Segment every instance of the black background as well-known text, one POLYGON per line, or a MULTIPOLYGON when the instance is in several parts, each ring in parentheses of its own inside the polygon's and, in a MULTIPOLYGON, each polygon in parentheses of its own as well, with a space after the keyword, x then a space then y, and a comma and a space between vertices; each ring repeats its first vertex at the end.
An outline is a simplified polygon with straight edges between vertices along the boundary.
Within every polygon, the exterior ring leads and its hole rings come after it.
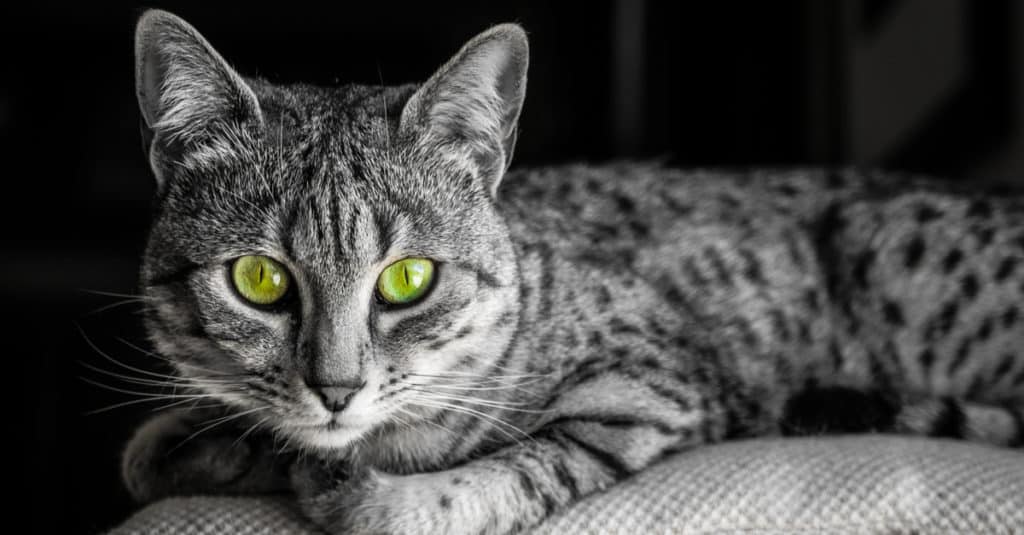
MULTIPOLYGON (((980 184, 1023 176, 1024 167, 1013 151, 1021 139, 1017 90, 1020 6, 1007 2, 877 0, 824 2, 807 0, 788 2, 561 2, 555 3, 347 2, 316 6, 294 1, 271 8, 248 4, 154 3, 191 21, 239 71, 280 82, 395 83, 423 80, 467 39, 492 24, 511 20, 523 24, 531 38, 530 81, 515 164, 538 165, 584 160, 598 162, 621 158, 659 158, 680 166, 820 165, 859 164, 928 172, 980 184), (887 108, 870 99, 857 101, 857 80, 888 84, 852 70, 857 52, 894 34, 904 37, 900 46, 922 57, 909 63, 912 83, 914 64, 955 71, 954 81, 899 139, 869 152, 857 147, 854 114, 864 118, 887 108), (953 24, 947 34, 962 37, 948 58, 934 42, 934 18, 901 16, 929 2, 953 24)), ((5 439, 22 450, 5 458, 21 475, 22 511, 42 533, 64 526, 76 532, 95 532, 112 526, 132 509, 117 475, 119 449, 149 409, 140 404, 88 417, 86 412, 134 398, 88 385, 80 377, 102 379, 80 363, 116 369, 85 341, 127 363, 148 368, 153 360, 118 342, 117 337, 144 344, 135 302, 102 309, 123 299, 88 292, 136 293, 138 258, 144 245, 153 185, 141 146, 133 84, 133 28, 142 6, 110 3, 106 7, 50 6, 4 12, 3 74, 0 78, 0 144, 2 148, 0 297, 5 305, 5 439)), ((876 100, 883 104, 892 92, 884 89, 876 100)))

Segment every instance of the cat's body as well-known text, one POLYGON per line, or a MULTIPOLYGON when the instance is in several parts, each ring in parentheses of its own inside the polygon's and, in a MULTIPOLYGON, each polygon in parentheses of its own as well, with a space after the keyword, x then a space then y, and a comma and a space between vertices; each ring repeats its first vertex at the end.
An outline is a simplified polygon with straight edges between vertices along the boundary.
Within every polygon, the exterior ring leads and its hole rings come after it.
POLYGON ((633 164, 505 172, 525 81, 525 39, 516 27, 499 27, 477 38, 421 88, 282 88, 236 77, 186 24, 166 14, 150 14, 140 24, 140 100, 147 123, 156 134, 151 155, 161 186, 161 201, 143 271, 153 341, 183 376, 285 439, 280 456, 259 440, 260 426, 237 446, 238 431, 200 435, 186 449, 170 449, 202 419, 186 412, 163 416, 142 428, 125 456, 128 487, 144 499, 187 490, 255 491, 291 487, 313 519, 338 533, 350 528, 372 532, 503 533, 517 531, 677 450, 730 438, 831 429, 893 431, 966 438, 1017 447, 1024 443, 1024 199, 953 194, 921 180, 845 171, 684 172, 633 164), (224 268, 236 257, 258 253, 276 257, 292 273, 295 295, 275 308, 255 307, 231 292, 224 268), (373 298, 373 284, 383 267, 405 256, 435 259, 439 277, 428 294, 409 306, 390 307, 373 298))

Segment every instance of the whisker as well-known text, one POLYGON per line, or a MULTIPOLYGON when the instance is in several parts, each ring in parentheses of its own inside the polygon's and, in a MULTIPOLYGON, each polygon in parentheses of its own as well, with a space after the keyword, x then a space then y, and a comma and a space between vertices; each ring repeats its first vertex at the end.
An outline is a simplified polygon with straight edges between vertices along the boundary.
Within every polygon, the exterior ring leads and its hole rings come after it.
POLYGON ((213 428, 223 424, 243 417, 249 414, 271 408, 268 406, 263 406, 238 413, 214 419, 212 423, 201 428, 187 437, 182 441, 168 451, 168 454, 172 453, 197 436, 213 428))
MULTIPOLYGON (((180 395, 179 396, 163 397, 158 397, 132 400, 111 405, 83 413, 84 415, 89 416, 111 411, 120 408, 145 403, 151 403, 165 401, 168 399, 185 398, 170 404, 152 409, 155 412, 185 403, 201 401, 203 399, 214 398, 217 396, 209 395, 188 396, 180 395)), ((210 407, 218 406, 220 405, 210 405, 210 407)), ((194 406, 191 408, 202 408, 194 406)))
POLYGON ((144 303, 145 300, 140 298, 133 298, 119 301, 106 305, 100 307, 85 313, 85 316, 95 315, 114 308, 125 305, 129 304, 138 303, 144 303))
POLYGON ((420 383, 404 382, 402 383, 411 386, 434 388, 439 388, 449 390, 472 391, 485 391, 508 390, 517 389, 534 395, 534 392, 524 387, 537 382, 541 379, 533 379, 535 380, 526 381, 516 384, 500 384, 497 386, 490 386, 485 382, 442 383, 420 383))
POLYGON ((494 427, 510 438, 520 443, 519 439, 504 429, 507 427, 515 431, 527 438, 533 439, 528 434, 516 426, 501 419, 474 409, 438 400, 434 400, 427 398, 423 398, 416 396, 411 396, 412 402, 419 405, 429 407, 446 409, 484 419, 493 422, 494 427))
POLYGON ((477 398, 451 395, 440 395, 421 390, 415 390, 427 395, 433 399, 442 400, 447 400, 466 403, 515 412, 538 414, 545 414, 551 412, 549 410, 517 408, 526 403, 505 403, 477 398))
POLYGON ((411 372, 406 375, 414 376, 438 378, 476 378, 491 381, 500 381, 514 379, 537 378, 545 378, 553 376, 553 374, 528 374, 506 375, 483 375, 466 372, 450 371, 444 371, 433 374, 427 374, 411 372))
POLYGON ((230 381, 185 377, 166 376, 166 379, 157 380, 131 376, 117 373, 97 367, 83 361, 79 361, 78 364, 89 370, 130 383, 147 386, 159 386, 168 387, 202 385, 218 385, 227 384, 232 385, 235 383, 230 381))
POLYGON ((101 349, 89 338, 81 327, 76 324, 79 332, 90 348, 91 348, 107 360, 120 367, 134 372, 149 376, 164 378, 175 377, 166 374, 162 374, 145 370, 123 363, 112 357, 101 349))
POLYGON ((234 378, 246 376, 246 374, 227 374, 220 371, 207 368, 185 362, 175 361, 153 352, 138 346, 121 337, 115 338, 123 344, 143 354, 160 360, 172 366, 181 366, 208 373, 202 377, 207 378, 234 378))
POLYGON ((232 447, 236 445, 242 441, 260 426, 272 417, 269 416, 262 419, 257 422, 241 435, 232 443, 232 447))
POLYGON ((152 297, 140 294, 127 294, 107 291, 87 289, 80 289, 81 292, 97 295, 110 297, 127 298, 145 300, 153 299, 152 297))

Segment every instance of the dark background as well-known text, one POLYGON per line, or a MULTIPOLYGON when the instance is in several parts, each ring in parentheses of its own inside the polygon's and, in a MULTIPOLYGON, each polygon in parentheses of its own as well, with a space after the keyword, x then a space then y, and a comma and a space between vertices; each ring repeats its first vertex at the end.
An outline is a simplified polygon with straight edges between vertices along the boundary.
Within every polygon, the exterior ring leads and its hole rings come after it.
MULTIPOLYGON (((532 50, 529 90, 516 157, 518 165, 656 157, 681 166, 869 165, 932 173, 974 184, 1024 177, 1024 132, 1021 128, 1022 6, 1011 2, 955 0, 867 0, 768 2, 652 2, 647 1, 526 3, 348 2, 316 7, 293 1, 271 9, 242 4, 154 3, 188 19, 242 72, 280 81, 392 83, 423 80, 467 39, 495 22, 518 21, 529 31, 532 50)), ((120 447, 149 409, 142 404, 87 417, 86 412, 134 398, 106 391, 80 380, 80 376, 102 379, 80 363, 117 368, 88 346, 85 337, 122 362, 149 368, 154 360, 120 343, 118 337, 143 344, 135 303, 116 297, 91 294, 87 290, 135 294, 138 260, 145 238, 154 184, 142 152, 133 86, 132 29, 142 7, 110 3, 107 7, 51 6, 5 12, 0 93, 0 144, 2 148, 0 294, 5 306, 5 441, 22 450, 5 458, 22 477, 20 516, 45 533, 62 525, 74 532, 96 532, 113 525, 132 509, 116 475, 120 447)))

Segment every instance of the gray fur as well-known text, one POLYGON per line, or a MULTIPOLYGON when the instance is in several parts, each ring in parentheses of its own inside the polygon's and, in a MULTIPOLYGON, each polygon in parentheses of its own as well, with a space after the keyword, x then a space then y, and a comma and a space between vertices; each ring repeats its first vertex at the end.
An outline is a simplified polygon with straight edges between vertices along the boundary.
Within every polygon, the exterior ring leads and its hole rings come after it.
POLYGON ((421 88, 277 86, 235 74, 191 26, 164 12, 148 12, 138 27, 140 106, 154 134, 150 156, 162 186, 142 272, 151 342, 197 390, 212 395, 238 416, 217 435, 199 434, 191 455, 168 448, 203 419, 183 410, 145 425, 128 447, 124 467, 129 489, 143 501, 178 492, 254 492, 291 486, 311 518, 335 533, 506 533, 518 531, 678 450, 732 438, 845 427, 959 437, 1018 447, 1024 442, 1024 317, 1024 200, 961 195, 916 178, 851 171, 677 171, 652 165, 582 166, 513 171, 505 177, 525 88, 527 43, 521 28, 504 24, 476 37, 421 88), (245 254, 268 254, 289 268, 298 291, 290 302, 273 311, 250 307, 233 293, 226 272, 229 261, 245 254), (384 266, 410 255, 438 261, 437 284, 426 299, 407 308, 389 309, 374 300, 374 282, 384 266), (805 391, 864 400, 853 423, 809 421, 805 391), (307 385, 358 385, 345 410, 331 414, 307 385), (203 460, 234 456, 223 434, 240 438, 248 471, 203 460), (266 446, 276 436, 279 453, 266 446))

